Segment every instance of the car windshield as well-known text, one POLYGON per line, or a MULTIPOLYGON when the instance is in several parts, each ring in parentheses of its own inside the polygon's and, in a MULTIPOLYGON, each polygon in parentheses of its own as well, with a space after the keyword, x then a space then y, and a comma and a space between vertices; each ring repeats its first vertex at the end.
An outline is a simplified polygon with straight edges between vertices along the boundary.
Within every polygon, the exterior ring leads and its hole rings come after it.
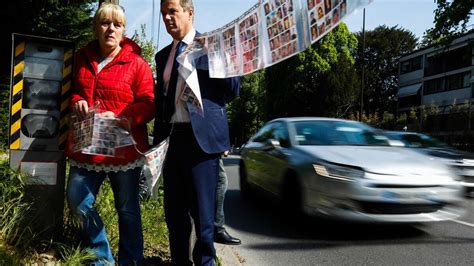
POLYGON ((420 134, 402 134, 398 139, 404 143, 406 147, 415 148, 443 148, 448 146, 444 143, 436 139, 426 135, 420 134))
POLYGON ((295 141, 298 145, 346 145, 369 146, 389 146, 388 138, 387 137, 377 133, 374 129, 362 123, 343 121, 332 121, 316 120, 314 121, 302 121, 294 122, 295 130, 296 130, 295 141))

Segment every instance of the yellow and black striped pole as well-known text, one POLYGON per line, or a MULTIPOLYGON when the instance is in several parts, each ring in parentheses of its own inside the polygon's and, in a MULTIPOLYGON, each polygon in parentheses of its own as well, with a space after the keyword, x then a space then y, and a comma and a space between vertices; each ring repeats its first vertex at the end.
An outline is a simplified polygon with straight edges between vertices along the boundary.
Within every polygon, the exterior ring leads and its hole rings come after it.
POLYGON ((10 133, 10 140, 9 142, 10 150, 16 150, 20 149, 20 141, 21 119, 21 115, 23 92, 23 72, 25 64, 24 60, 25 56, 25 42, 21 42, 15 46, 13 63, 14 61, 13 76, 13 88, 11 92, 11 100, 10 133))
POLYGON ((64 59, 63 70, 63 74, 61 92, 60 118, 59 141, 59 149, 64 151, 68 133, 69 113, 69 100, 72 78, 72 71, 73 53, 73 49, 67 49, 64 54, 63 61, 64 59))

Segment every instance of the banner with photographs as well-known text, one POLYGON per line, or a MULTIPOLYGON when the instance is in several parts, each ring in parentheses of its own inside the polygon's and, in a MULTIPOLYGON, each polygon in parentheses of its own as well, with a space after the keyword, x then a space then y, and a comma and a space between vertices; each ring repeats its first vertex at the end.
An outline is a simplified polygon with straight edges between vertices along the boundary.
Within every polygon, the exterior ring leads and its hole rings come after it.
POLYGON ((95 111, 90 111, 84 119, 80 119, 74 115, 71 116, 72 122, 72 126, 74 138, 73 145, 73 151, 76 152, 80 151, 85 148, 91 145, 92 143, 93 128, 95 111))
POLYGON ((206 36, 206 44, 208 48, 209 66, 209 72, 211 77, 227 77, 240 75, 241 69, 241 58, 237 38, 236 31, 237 25, 233 24, 214 35, 206 36))
POLYGON ((242 68, 243 74, 251 73, 260 68, 261 63, 262 61, 259 52, 260 45, 259 44, 259 39, 258 16, 257 12, 252 12, 247 16, 242 19, 239 23, 239 35, 240 49, 242 52, 242 68))
POLYGON ((159 144, 148 151, 144 154, 145 158, 145 163, 143 169, 143 173, 145 178, 147 194, 153 197, 154 193, 154 189, 161 175, 169 144, 169 137, 159 144))
POLYGON ((305 50, 312 44, 316 42, 338 25, 344 17, 374 1, 372 0, 262 0, 236 20, 219 29, 203 34, 206 44, 209 61, 209 72, 211 77, 221 78, 244 75, 268 67, 305 50))
POLYGON ((272 1, 268 1, 263 4, 265 17, 265 27, 267 35, 264 39, 268 39, 271 54, 271 58, 267 64, 268 65, 278 62, 299 52, 298 45, 298 37, 299 33, 296 26, 296 14, 294 6, 294 0, 274 0, 272 1))
POLYGON ((346 0, 307 0, 307 16, 309 23, 310 31, 311 43, 315 42, 326 33, 339 24, 341 18, 347 14, 347 5, 346 0))
POLYGON ((79 151, 84 154, 101 155, 111 157, 115 157, 115 149, 126 146, 132 145, 136 144, 128 131, 119 126, 123 122, 118 118, 104 117, 92 111, 83 119, 79 119, 75 116, 72 116, 73 125, 72 125, 74 136, 74 144, 73 149, 75 153, 79 151))

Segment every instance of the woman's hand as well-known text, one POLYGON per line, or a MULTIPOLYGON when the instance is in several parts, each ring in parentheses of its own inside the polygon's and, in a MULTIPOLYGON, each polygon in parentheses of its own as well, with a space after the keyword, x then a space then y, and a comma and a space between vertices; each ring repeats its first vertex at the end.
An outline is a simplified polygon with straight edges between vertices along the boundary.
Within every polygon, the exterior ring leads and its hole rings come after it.
POLYGON ((100 116, 103 118, 114 118, 116 117, 114 113, 111 111, 107 111, 100 113, 100 116))
POLYGON ((83 100, 79 100, 81 101, 77 101, 73 106, 73 111, 76 116, 80 119, 85 119, 86 115, 87 116, 89 109, 87 101, 83 100))

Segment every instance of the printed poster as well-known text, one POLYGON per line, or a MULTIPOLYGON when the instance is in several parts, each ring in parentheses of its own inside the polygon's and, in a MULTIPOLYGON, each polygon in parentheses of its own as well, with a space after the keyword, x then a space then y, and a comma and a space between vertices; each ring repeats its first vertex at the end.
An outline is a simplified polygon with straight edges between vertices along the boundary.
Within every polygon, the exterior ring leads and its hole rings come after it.
POLYGON ((72 116, 73 121, 74 139, 73 151, 77 152, 79 151, 84 154, 101 155, 111 157, 115 157, 115 149, 126 146, 127 146, 136 144, 130 133, 118 125, 122 124, 121 119, 117 118, 104 117, 92 111, 82 121, 75 116, 72 116))
POLYGON ((247 74, 255 71, 260 69, 261 63, 259 51, 260 47, 259 34, 259 30, 258 26, 259 18, 257 11, 254 11, 249 15, 239 22, 239 37, 240 45, 242 53, 242 58, 243 70, 241 74, 247 74))
POLYGON ((263 3, 265 18, 265 26, 267 33, 271 55, 269 65, 273 64, 289 57, 298 52, 298 34, 296 26, 296 18, 293 0, 270 0, 263 3))
POLYGON ((209 73, 211 77, 221 78, 245 75, 270 66, 303 51, 312 44, 316 42, 340 23, 345 16, 371 3, 371 0, 261 0, 237 19, 222 27, 211 32, 203 34, 209 60, 209 73))

